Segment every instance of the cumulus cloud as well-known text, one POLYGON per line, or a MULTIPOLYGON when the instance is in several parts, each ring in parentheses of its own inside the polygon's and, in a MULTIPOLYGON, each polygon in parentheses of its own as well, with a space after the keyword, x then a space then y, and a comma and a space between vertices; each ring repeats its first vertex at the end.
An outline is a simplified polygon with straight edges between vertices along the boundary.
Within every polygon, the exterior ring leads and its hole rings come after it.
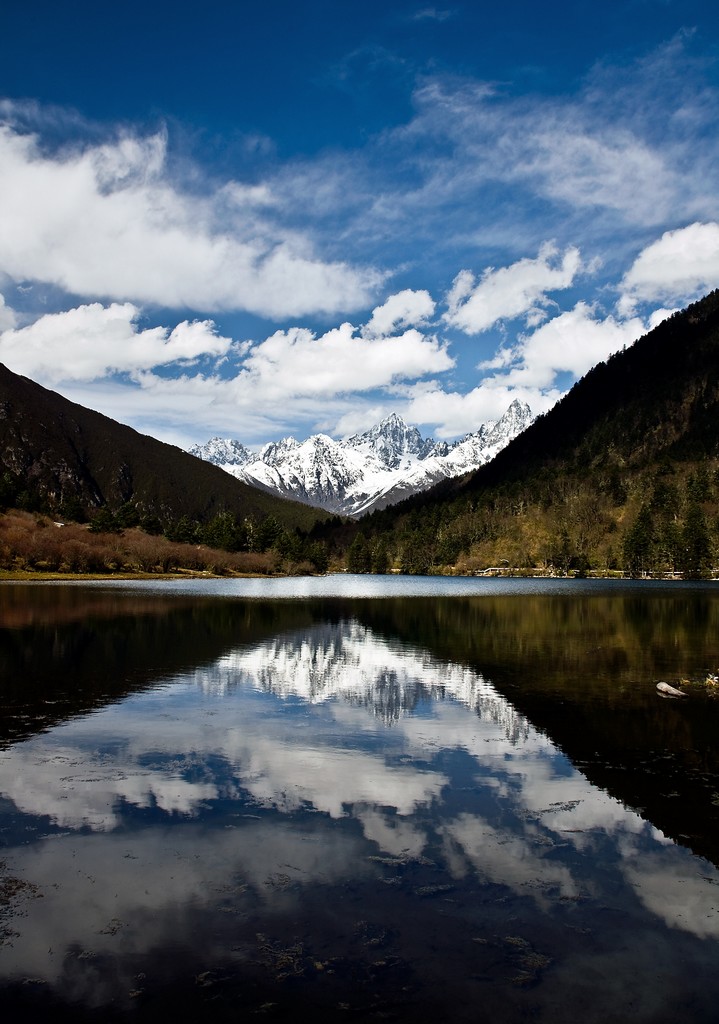
POLYGON ((561 395, 557 374, 583 375, 594 363, 630 344, 670 311, 657 309, 649 321, 603 317, 584 301, 502 348, 479 366, 478 383, 464 392, 450 388, 441 376, 456 367, 448 344, 416 327, 399 328, 409 322, 421 322, 434 311, 429 293, 404 290, 375 309, 365 326, 356 327, 346 322, 319 335, 302 326, 277 331, 260 342, 238 342, 222 336, 210 320, 143 328, 139 309, 130 303, 104 305, 94 303, 39 318, 33 325, 0 331, 0 358, 12 369, 51 384, 63 383, 68 397, 176 443, 189 443, 206 431, 231 433, 251 442, 296 432, 302 424, 336 434, 365 428, 391 411, 399 411, 408 422, 432 426, 439 437, 450 438, 476 430, 481 423, 499 418, 515 398, 528 403, 535 414, 547 411, 561 395), (129 375, 134 385, 112 379, 117 373, 129 375), (383 326, 397 333, 378 333, 383 326))
POLYGON ((232 345, 231 340, 219 335, 212 321, 181 322, 171 330, 165 327, 138 329, 140 310, 130 303, 112 304, 106 307, 97 302, 59 313, 47 314, 25 328, 4 330, 0 335, 0 359, 14 371, 52 383, 64 380, 90 381, 114 372, 134 372, 162 365, 190 362, 202 356, 218 357, 227 353, 232 345))
POLYGON ((696 222, 686 227, 666 232, 641 252, 623 278, 619 310, 630 314, 639 302, 673 301, 683 303, 719 286, 719 222, 701 223, 696 222))
POLYGON ((319 258, 303 235, 273 226, 265 214, 273 199, 266 186, 248 188, 231 182, 206 196, 185 193, 172 182, 164 134, 146 137, 124 136, 111 142, 48 154, 34 134, 21 134, 8 124, 0 128, 0 270, 16 281, 41 281, 82 296, 144 302, 175 308, 243 310, 274 317, 354 309, 366 306, 382 277, 377 272, 319 258))
POLYGON ((405 289, 389 297, 382 305, 375 307, 371 317, 363 330, 364 336, 373 337, 385 335, 402 328, 424 326, 435 310, 435 304, 428 292, 424 290, 405 289))
POLYGON ((141 327, 141 312, 133 303, 87 304, 63 312, 44 315, 28 326, 0 331, 0 358, 10 369, 52 385, 63 384, 63 393, 80 403, 179 443, 177 429, 241 431, 243 437, 265 439, 274 435, 279 426, 294 432, 298 423, 324 421, 323 429, 333 429, 352 403, 371 391, 382 391, 451 369, 455 364, 446 344, 414 327, 377 334, 382 323, 389 328, 423 319, 434 307, 427 293, 407 291, 391 297, 376 309, 365 329, 344 323, 319 335, 302 326, 277 331, 260 342, 235 341, 220 334, 213 321, 183 321, 175 326, 141 327), (131 386, 111 378, 124 373, 134 382, 131 386))
POLYGON ((529 333, 519 334, 516 343, 499 349, 492 358, 482 362, 478 370, 488 371, 477 386, 463 393, 446 390, 438 381, 419 381, 400 390, 406 402, 405 415, 413 423, 435 425, 437 436, 447 438, 477 430, 481 423, 499 418, 515 399, 526 402, 535 414, 548 411, 563 394, 556 378, 562 373, 577 379, 600 361, 630 345, 672 312, 666 309, 655 310, 647 321, 637 316, 626 319, 600 315, 595 306, 580 301, 570 310, 561 313, 529 333))
MULTIPOLYGON (((531 332, 519 334, 514 344, 499 349, 493 358, 480 363, 477 385, 460 392, 440 376, 455 366, 447 345, 413 327, 397 335, 373 337, 347 323, 318 336, 304 327, 278 331, 260 343, 233 344, 229 358, 236 357, 231 373, 185 372, 178 376, 159 375, 148 369, 134 373, 142 391, 130 394, 114 385, 102 392, 103 410, 120 418, 123 402, 149 424, 159 421, 179 427, 189 416, 197 430, 232 432, 250 442, 297 431, 298 423, 339 436, 365 429, 393 410, 413 424, 431 426, 437 437, 450 439, 477 430, 482 423, 500 418, 515 399, 527 403, 536 415, 548 411, 562 395, 566 382, 559 375, 579 378, 597 363, 633 343, 673 311, 660 308, 645 319, 602 315, 597 307, 581 301, 531 332)), ((199 339, 207 335, 207 354, 214 339, 219 351, 226 340, 211 334, 211 325, 196 325, 199 339)), ((167 352, 174 332, 166 332, 158 341, 150 330, 158 354, 167 352)), ((71 397, 87 405, 90 395, 75 390, 71 397)), ((165 429, 166 438, 183 443, 165 429)), ((94 384, 95 398, 101 392, 94 384)))
POLYGON ((554 245, 545 242, 536 259, 524 258, 507 267, 498 269, 487 268, 478 283, 471 272, 464 270, 455 279, 447 298, 446 322, 468 334, 476 334, 487 330, 500 321, 528 315, 533 321, 542 316, 543 309, 549 303, 548 292, 570 287, 581 266, 580 252, 574 247, 568 247, 561 256, 554 245))
POLYGON ((251 350, 244 363, 244 371, 260 389, 266 400, 280 400, 290 395, 314 395, 319 397, 350 391, 364 391, 389 385, 397 380, 407 380, 450 369, 455 364, 445 346, 435 338, 422 335, 417 329, 409 329, 398 335, 374 337, 359 336, 351 324, 345 323, 318 337, 304 327, 277 332, 251 350))
POLYGON ((526 402, 534 414, 546 412, 561 396, 561 391, 555 388, 543 389, 537 387, 505 385, 498 379, 483 381, 477 386, 466 392, 445 390, 438 382, 422 382, 404 390, 405 402, 403 416, 411 423, 434 426, 436 437, 447 439, 475 431, 485 422, 499 419, 514 400, 526 402))
POLYGON ((4 331, 15 327, 17 323, 17 316, 14 310, 9 307, 6 303, 4 296, 0 293, 0 331, 4 331))
POLYGON ((638 316, 625 321, 611 316, 603 318, 597 316, 595 308, 580 300, 575 307, 546 322, 531 334, 520 335, 518 343, 504 359, 509 364, 506 371, 493 378, 503 386, 520 386, 543 389, 551 387, 557 374, 564 372, 580 377, 599 361, 631 344, 648 330, 647 325, 638 316))

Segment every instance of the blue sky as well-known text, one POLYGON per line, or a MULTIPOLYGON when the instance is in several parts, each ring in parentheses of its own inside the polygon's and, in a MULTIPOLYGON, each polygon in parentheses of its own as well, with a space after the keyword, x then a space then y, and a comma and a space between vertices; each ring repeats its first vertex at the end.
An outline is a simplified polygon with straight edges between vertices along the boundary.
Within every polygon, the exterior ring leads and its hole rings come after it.
POLYGON ((289 434, 299 437, 321 430, 338 437, 364 429, 393 410, 437 438, 458 437, 499 416, 515 397, 542 412, 597 361, 631 343, 663 317, 719 285, 719 16, 715 3, 681 0, 436 5, 346 0, 122 4, 7 1, 0 46, 0 362, 148 434, 185 446, 220 433, 254 445, 289 434))

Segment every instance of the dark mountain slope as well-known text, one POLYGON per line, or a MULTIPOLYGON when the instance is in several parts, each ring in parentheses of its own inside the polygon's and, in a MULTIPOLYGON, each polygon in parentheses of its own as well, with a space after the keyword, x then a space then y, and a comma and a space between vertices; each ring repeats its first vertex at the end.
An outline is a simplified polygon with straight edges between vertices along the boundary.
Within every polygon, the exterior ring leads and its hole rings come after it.
POLYGON ((717 456, 719 444, 719 290, 662 323, 628 349, 595 366, 547 415, 541 417, 493 460, 457 486, 456 491, 469 492, 518 479, 528 481, 534 473, 551 467, 582 472, 601 465, 633 465, 638 468, 662 457, 672 460, 692 459, 717 456))
POLYGON ((719 558, 719 290, 673 316, 628 348, 595 367, 547 414, 539 418, 486 465, 468 476, 447 482, 371 517, 360 527, 371 548, 379 539, 407 571, 426 572, 437 566, 455 565, 462 571, 476 571, 491 566, 621 569, 634 573, 675 571, 703 575, 719 558))
POLYGON ((143 513, 169 519, 184 516, 204 521, 224 508, 242 516, 256 516, 259 520, 273 514, 284 526, 308 528, 325 514, 296 503, 276 498, 238 481, 220 469, 94 411, 82 407, 24 377, 14 374, 0 363, 0 475, 6 471, 20 479, 30 498, 54 509, 78 502, 87 509, 108 505, 112 510, 130 501, 143 513))

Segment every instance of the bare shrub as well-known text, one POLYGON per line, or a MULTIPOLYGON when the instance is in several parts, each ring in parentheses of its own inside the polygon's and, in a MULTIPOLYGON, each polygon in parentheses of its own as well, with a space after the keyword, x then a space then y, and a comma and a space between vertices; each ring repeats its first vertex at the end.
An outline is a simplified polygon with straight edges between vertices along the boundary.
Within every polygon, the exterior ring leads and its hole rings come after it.
POLYGON ((172 542, 161 536, 148 534, 135 526, 118 533, 90 532, 86 524, 60 523, 19 510, 14 510, 0 516, 0 568, 57 572, 90 573, 138 572, 149 573, 168 573, 181 570, 217 574, 238 573, 268 575, 276 571, 276 556, 272 553, 232 553, 194 544, 172 542))

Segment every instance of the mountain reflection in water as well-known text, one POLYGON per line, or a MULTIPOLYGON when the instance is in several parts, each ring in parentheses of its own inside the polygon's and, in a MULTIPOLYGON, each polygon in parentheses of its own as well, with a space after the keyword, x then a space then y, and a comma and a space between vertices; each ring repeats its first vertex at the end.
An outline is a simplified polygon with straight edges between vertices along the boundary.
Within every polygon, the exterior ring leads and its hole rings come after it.
POLYGON ((622 785, 596 786, 588 779, 614 758, 600 726, 608 706, 625 721, 654 721, 653 746, 624 744, 625 763, 655 764, 643 786, 674 802, 661 766, 669 759, 682 786, 691 767, 716 788, 716 767, 704 748, 693 751, 702 763, 678 770, 672 736, 702 738, 693 714, 708 728, 716 724, 716 703, 706 699, 684 710, 657 700, 651 679, 639 686, 637 658, 670 665, 684 629, 694 659, 714 656, 716 608, 700 594, 660 595, 633 612, 615 598, 497 596, 492 599, 270 602, 127 599, 88 589, 60 614, 20 615, 1 633, 6 729, 0 760, 0 1005, 8 1013, 33 1009, 53 1020, 237 1019, 247 1012, 284 1020, 305 1006, 318 1020, 562 1020, 715 1021, 719 982, 719 871, 676 841, 644 809, 616 797, 622 785), (595 720, 593 760, 574 732, 595 720), (628 694, 611 688, 602 668, 611 662, 628 694), (665 616, 674 625, 664 651, 655 627, 665 616), (555 726, 565 750, 577 746, 582 772, 553 740, 555 726), (604 654, 592 645, 600 629, 604 654), (640 653, 651 629, 651 652, 640 653))

